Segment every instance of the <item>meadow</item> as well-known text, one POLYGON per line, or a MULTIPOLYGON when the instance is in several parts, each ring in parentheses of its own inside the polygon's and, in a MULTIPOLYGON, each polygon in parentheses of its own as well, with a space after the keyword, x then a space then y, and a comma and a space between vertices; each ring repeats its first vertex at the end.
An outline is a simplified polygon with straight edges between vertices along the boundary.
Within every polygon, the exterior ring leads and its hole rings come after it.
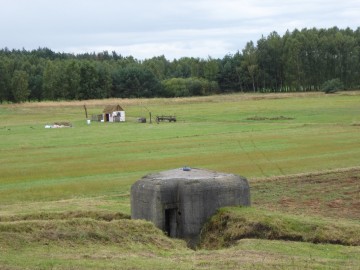
MULTIPOLYGON (((288 268, 303 269, 355 269, 360 263, 359 235, 360 227, 358 208, 360 204, 359 180, 360 176, 360 92, 353 91, 327 95, 320 93, 268 94, 236 94, 191 98, 159 99, 126 99, 8 104, 0 105, 0 254, 0 267, 6 269, 193 269, 234 269, 240 265, 246 269, 284 269, 288 268), (316 236, 295 232, 303 240, 283 243, 282 239, 248 239, 232 232, 236 237, 227 244, 217 246, 215 250, 204 244, 197 252, 187 248, 184 242, 168 238, 147 222, 127 220, 130 210, 129 190, 132 183, 148 173, 181 167, 185 165, 243 175, 249 179, 255 216, 265 216, 267 211, 276 211, 276 221, 283 215, 294 215, 291 220, 309 219, 317 226, 332 228, 335 222, 340 226, 326 231, 329 236, 342 231, 348 232, 344 243, 335 237, 334 244, 316 242, 316 236), (86 105, 89 115, 101 113, 105 105, 118 103, 126 110, 126 123, 86 123, 84 105, 86 105), (153 115, 176 115, 177 123, 149 123, 149 112, 153 115), (45 129, 45 125, 56 122, 70 122, 73 128, 45 129), (145 125, 137 122, 137 117, 148 117, 145 125)), ((242 214, 252 218, 253 214, 233 209, 229 215, 234 222, 242 214)))

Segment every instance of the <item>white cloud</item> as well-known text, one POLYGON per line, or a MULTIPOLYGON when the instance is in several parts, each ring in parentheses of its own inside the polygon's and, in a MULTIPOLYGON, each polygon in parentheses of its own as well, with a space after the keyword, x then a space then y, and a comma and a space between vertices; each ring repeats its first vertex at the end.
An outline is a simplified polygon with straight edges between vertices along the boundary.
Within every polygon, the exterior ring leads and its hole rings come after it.
POLYGON ((233 53, 244 48, 246 42, 251 40, 257 41, 262 35, 266 36, 273 31, 283 34, 288 30, 317 27, 317 28, 338 26, 340 28, 350 27, 354 29, 360 25, 360 2, 353 0, 334 1, 316 0, 225 0, 221 1, 215 0, 155 0, 151 1, 141 0, 124 1, 110 0, 54 0, 50 1, 40 0, 0 0, 0 47, 35 49, 39 47, 48 47, 54 50, 79 53, 106 50, 110 51, 114 50, 123 55, 130 54, 137 58, 148 58, 159 55, 164 55, 169 58, 176 58, 184 56, 205 57, 209 55, 213 57, 222 57, 228 53, 233 53))
POLYGON ((120 52, 123 56, 136 55, 140 59, 144 59, 149 58, 156 56, 165 55, 166 58, 171 60, 175 58, 185 57, 206 58, 215 55, 221 58, 224 56, 224 51, 226 51, 229 45, 222 41, 205 40, 203 41, 197 41, 181 42, 183 41, 160 43, 148 43, 127 45, 117 46, 108 46, 82 47, 67 48, 67 50, 76 53, 80 53, 84 51, 101 51, 108 50, 109 52, 113 51, 120 52), (158 54, 154 54, 154 52, 159 52, 158 54))

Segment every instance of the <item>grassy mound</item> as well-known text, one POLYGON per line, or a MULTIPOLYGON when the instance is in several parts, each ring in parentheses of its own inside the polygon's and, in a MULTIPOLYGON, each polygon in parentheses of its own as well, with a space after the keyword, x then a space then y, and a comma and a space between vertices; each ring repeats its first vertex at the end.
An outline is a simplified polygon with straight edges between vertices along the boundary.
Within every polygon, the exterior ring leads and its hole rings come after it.
POLYGON ((140 220, 131 220, 125 215, 123 219, 120 213, 95 212, 69 212, 46 214, 3 217, 0 223, 0 269, 113 269, 189 269, 189 262, 180 268, 176 268, 178 262, 174 261, 178 253, 185 256, 192 251, 187 248, 184 241, 169 238, 160 230, 155 227, 152 223, 140 220))
POLYGON ((149 248, 154 248, 163 250, 172 249, 185 246, 182 241, 175 241, 166 237, 162 231, 158 229, 151 223, 139 220, 129 220, 127 216, 116 213, 115 214, 98 212, 68 212, 52 214, 35 216, 23 216, 8 217, 6 222, 3 217, 0 226, 0 245, 3 247, 15 248, 31 244, 50 245, 54 244, 59 245, 66 245, 102 244, 118 244, 127 249, 144 247, 149 248))
POLYGON ((286 240, 317 243, 325 243, 360 246, 360 225, 354 222, 325 219, 319 218, 290 215, 277 212, 270 212, 253 208, 249 208, 226 208, 219 210, 217 214, 211 218, 209 222, 204 227, 202 231, 200 247, 204 248, 213 249, 231 246, 239 240, 246 238, 252 238, 276 240, 286 240))

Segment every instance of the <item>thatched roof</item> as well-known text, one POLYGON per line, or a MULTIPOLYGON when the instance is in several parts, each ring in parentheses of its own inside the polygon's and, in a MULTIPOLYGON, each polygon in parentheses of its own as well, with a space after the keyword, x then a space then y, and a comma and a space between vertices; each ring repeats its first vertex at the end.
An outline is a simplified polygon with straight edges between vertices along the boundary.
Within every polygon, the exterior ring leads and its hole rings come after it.
POLYGON ((107 113, 107 114, 111 113, 115 111, 124 111, 124 109, 118 104, 116 105, 109 105, 104 108, 103 113, 107 113))

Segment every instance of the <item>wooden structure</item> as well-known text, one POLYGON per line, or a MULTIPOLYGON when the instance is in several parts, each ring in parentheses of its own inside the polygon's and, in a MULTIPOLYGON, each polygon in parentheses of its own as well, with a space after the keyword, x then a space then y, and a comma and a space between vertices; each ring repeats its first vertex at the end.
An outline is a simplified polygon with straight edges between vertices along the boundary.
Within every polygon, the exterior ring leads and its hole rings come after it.
POLYGON ((141 117, 137 119, 138 123, 146 123, 146 118, 145 117, 141 117))
POLYGON ((103 114, 99 114, 95 115, 93 114, 91 118, 92 122, 93 121, 101 122, 103 119, 103 114))
POLYGON ((114 105, 106 106, 103 111, 103 121, 106 122, 125 122, 125 112, 123 108, 118 104, 116 105, 114 105))
POLYGON ((167 116, 161 115, 163 116, 156 116, 156 122, 158 122, 158 123, 163 121, 176 122, 176 116, 167 116))

